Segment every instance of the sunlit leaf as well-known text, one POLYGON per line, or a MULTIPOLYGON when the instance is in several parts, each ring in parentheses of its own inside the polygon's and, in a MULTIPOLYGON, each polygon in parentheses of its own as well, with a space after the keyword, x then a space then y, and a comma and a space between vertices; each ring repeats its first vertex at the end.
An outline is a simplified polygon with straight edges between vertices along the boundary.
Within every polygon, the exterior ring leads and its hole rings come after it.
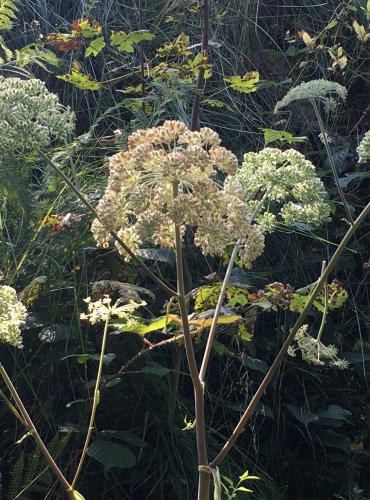
POLYGON ((279 142, 283 143, 287 142, 289 144, 299 142, 304 142, 308 137, 295 137, 291 132, 275 130, 267 128, 260 129, 264 132, 264 139, 265 145, 275 142, 279 141, 279 142))
POLYGON ((81 18, 72 22, 71 28, 71 34, 77 37, 81 37, 85 39, 92 38, 100 34, 102 30, 101 25, 96 21, 91 21, 86 18, 81 18))
POLYGON ((154 37, 154 35, 147 31, 141 30, 143 31, 134 31, 127 34, 123 31, 113 32, 110 38, 110 45, 117 48, 119 52, 134 53, 134 45, 142 41, 151 41, 154 37))
POLYGON ((312 48, 314 47, 315 41, 304 29, 298 31, 298 35, 303 41, 307 47, 312 48))
POLYGON ((95 80, 89 75, 84 74, 80 69, 73 68, 71 72, 67 74, 57 76, 57 78, 65 81, 72 84, 78 88, 82 90, 91 90, 93 91, 100 90, 103 84, 95 80))
POLYGON ((85 53, 85 57, 89 57, 90 55, 97 56, 106 45, 105 40, 104 42, 104 37, 100 37, 91 41, 87 48, 86 49, 85 53))
POLYGON ((370 38, 370 32, 367 32, 363 25, 360 25, 357 20, 354 19, 352 23, 352 25, 355 31, 357 37, 360 41, 365 42, 370 38))
POLYGON ((256 84, 259 82, 260 78, 259 72, 255 71, 251 71, 253 72, 248 73, 243 76, 237 75, 229 77, 225 77, 224 80, 229 83, 230 83, 230 87, 234 90, 245 93, 256 92, 257 88, 256 84))

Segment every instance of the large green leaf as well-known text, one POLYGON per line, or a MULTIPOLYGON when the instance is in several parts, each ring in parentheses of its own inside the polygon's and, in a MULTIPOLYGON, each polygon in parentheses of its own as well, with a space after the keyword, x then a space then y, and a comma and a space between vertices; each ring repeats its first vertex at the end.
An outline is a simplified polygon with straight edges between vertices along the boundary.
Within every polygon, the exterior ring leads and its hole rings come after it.
POLYGON ((113 32, 110 38, 110 42, 111 46, 116 47, 119 52, 133 53, 134 49, 133 45, 141 41, 151 41, 154 37, 154 35, 148 32, 149 31, 134 31, 127 34, 123 31, 113 32))
POLYGON ((114 467, 123 468, 130 468, 136 465, 136 458, 132 451, 123 444, 104 439, 100 439, 91 444, 87 451, 88 455, 98 461, 103 465, 105 474, 114 467))

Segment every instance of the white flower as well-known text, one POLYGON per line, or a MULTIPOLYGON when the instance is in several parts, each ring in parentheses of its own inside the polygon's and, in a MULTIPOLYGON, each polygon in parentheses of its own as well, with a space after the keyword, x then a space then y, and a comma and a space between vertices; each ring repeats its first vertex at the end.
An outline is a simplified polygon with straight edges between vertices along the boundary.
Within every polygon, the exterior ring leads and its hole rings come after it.
POLYGON ((359 157, 359 163, 364 163, 369 160, 370 160, 370 129, 365 135, 362 140, 357 149, 357 150, 359 157))
POLYGON ((80 315, 80 319, 87 320, 92 324, 94 324, 100 321, 106 321, 114 316, 129 321, 133 312, 140 307, 146 305, 146 302, 137 303, 131 300, 128 304, 123 304, 120 300, 116 301, 112 306, 111 299, 107 294, 102 299, 92 302, 91 297, 84 299, 88 306, 88 314, 82 313, 80 315))
POLYGON ((11 287, 3 285, 4 286, 0 286, 0 341, 4 342, 19 348, 23 347, 22 343, 21 330, 27 315, 25 306, 19 301, 17 299, 16 291, 11 287))

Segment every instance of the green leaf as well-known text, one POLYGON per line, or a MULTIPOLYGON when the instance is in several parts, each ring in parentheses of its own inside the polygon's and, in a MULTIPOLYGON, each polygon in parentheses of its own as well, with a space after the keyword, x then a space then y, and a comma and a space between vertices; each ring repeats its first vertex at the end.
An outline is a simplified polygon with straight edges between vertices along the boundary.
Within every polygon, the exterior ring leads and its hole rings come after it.
POLYGON ((365 178, 369 178, 370 176, 370 171, 365 171, 363 172, 357 172, 349 174, 345 174, 345 177, 343 177, 339 178, 339 184, 341 188, 346 189, 350 183, 354 180, 361 180, 365 178))
POLYGON ((141 371, 145 373, 151 374, 160 377, 162 377, 169 374, 171 370, 168 368, 163 366, 158 363, 154 362, 151 362, 144 366, 141 371))
POLYGON ((349 451, 349 447, 350 441, 348 437, 344 435, 338 433, 330 429, 328 430, 324 430, 317 433, 318 438, 319 438, 325 446, 341 449, 348 453, 349 451))
POLYGON ((248 489, 242 486, 239 487, 235 489, 237 490, 234 491, 239 491, 247 493, 253 493, 253 490, 248 489))
POLYGON ((118 51, 121 52, 133 53, 134 49, 133 45, 139 42, 144 41, 151 41, 154 37, 154 35, 147 31, 141 30, 143 31, 134 31, 127 34, 123 31, 113 32, 110 38, 110 45, 117 48, 118 51))
POLYGON ((212 348, 221 356, 225 355, 232 356, 234 355, 232 351, 231 351, 224 345, 218 341, 217 340, 213 340, 212 344, 212 348))
POLYGON ((148 444, 140 438, 134 434, 128 431, 105 430, 100 432, 100 436, 105 439, 115 439, 119 440, 136 447, 144 447, 148 444))
POLYGON ((18 9, 16 5, 16 1, 12 0, 0 0, 0 31, 7 31, 11 30, 12 26, 12 20, 17 18, 16 13, 18 9))
POLYGON ((346 352, 342 354, 342 357, 348 361, 348 363, 353 364, 368 362, 370 361, 370 354, 358 352, 346 352))
POLYGON ((355 31, 357 37, 360 41, 365 42, 370 38, 370 33, 365 30, 364 26, 360 25, 357 20, 353 20, 353 21, 352 25, 355 31))
POLYGON ((95 80, 89 75, 84 74, 79 67, 78 63, 76 63, 73 68, 71 72, 67 74, 57 76, 57 78, 65 81, 72 84, 78 88, 82 90, 91 90, 93 91, 100 90, 103 84, 95 80))
POLYGON ((311 412, 305 411, 302 407, 298 407, 289 403, 285 405, 294 416, 297 419, 307 427, 309 423, 315 422, 319 419, 318 415, 314 414, 309 413, 311 412))
POLYGON ((325 410, 323 410, 319 412, 317 412, 317 415, 322 419, 328 420, 329 419, 340 420, 344 422, 349 422, 351 421, 352 413, 351 411, 345 409, 338 405, 329 405, 329 407, 325 410))
MULTIPOLYGON (((77 358, 77 362, 80 364, 85 364, 88 360, 92 360, 99 361, 100 359, 100 354, 90 355, 92 354, 83 354, 81 355, 75 355, 77 358)), ((115 359, 116 355, 116 354, 112 353, 108 353, 108 354, 103 355, 103 363, 104 365, 108 365, 115 359)))
MULTIPOLYGON (((170 249, 160 248, 153 248, 149 249, 141 249, 136 253, 145 259, 161 262, 167 263, 173 267, 175 267, 176 263, 176 256, 174 251, 170 249)), ((141 91, 141 86, 140 89, 141 91)))
POLYGON ((114 467, 121 468, 130 468, 136 465, 136 457, 130 449, 120 443, 104 439, 99 439, 90 445, 87 452, 89 456, 100 462, 103 465, 105 474, 114 467))
POLYGON ((104 42, 104 37, 98 37, 90 42, 90 43, 86 49, 85 53, 85 57, 89 57, 90 55, 97 56, 106 45, 105 40, 104 42))
POLYGON ((285 131, 281 131, 265 128, 260 129, 264 132, 264 136, 265 146, 273 142, 279 141, 283 143, 286 142, 290 144, 297 142, 304 142, 308 137, 297 137, 293 136, 290 132, 285 131))
POLYGON ((245 93, 256 92, 257 88, 256 84, 260 81, 260 76, 257 71, 253 71, 242 76, 237 75, 233 76, 224 78, 224 81, 228 82, 233 90, 245 93))
POLYGON ((264 360, 256 359, 247 356, 242 358, 242 361, 244 365, 253 370, 256 370, 264 374, 267 373, 268 369, 269 368, 267 364, 264 360))

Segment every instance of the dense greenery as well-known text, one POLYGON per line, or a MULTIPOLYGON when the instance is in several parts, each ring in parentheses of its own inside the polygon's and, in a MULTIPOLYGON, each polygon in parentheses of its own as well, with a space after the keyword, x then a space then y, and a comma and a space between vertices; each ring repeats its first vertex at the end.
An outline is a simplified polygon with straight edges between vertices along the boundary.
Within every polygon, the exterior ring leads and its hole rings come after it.
POLYGON ((292 343, 235 444, 219 468, 223 498, 285 499, 289 500, 370 499, 370 400, 369 217, 353 225, 370 200, 369 99, 370 3, 365 0, 329 1, 315 5, 307 1, 259 3, 242 0, 214 0, 210 6, 209 41, 205 40, 204 1, 57 1, 0 0, 0 118, 2 137, 0 148, 0 439, 0 497, 6 499, 66 498, 65 486, 41 455, 40 441, 44 443, 66 479, 87 499, 196 499, 198 463, 193 385, 185 350, 187 325, 199 368, 234 242, 245 237, 226 287, 205 380, 205 429, 209 459, 214 460, 229 437, 316 289, 315 284, 348 231, 356 230, 324 280, 301 329, 292 338, 292 343), (180 197, 167 189, 172 180, 170 154, 185 156, 187 170, 179 180, 180 197), (185 302, 167 293, 177 289, 179 254, 174 240, 183 235, 182 256, 185 302), (163 144, 166 119, 175 132, 170 147, 163 144), (39 435, 35 434, 15 398, 18 393, 39 435), (76 474, 85 442, 87 455, 76 474), (202 135, 191 135, 199 121, 202 135), (86 442, 89 427, 93 427, 90 442, 86 442))

